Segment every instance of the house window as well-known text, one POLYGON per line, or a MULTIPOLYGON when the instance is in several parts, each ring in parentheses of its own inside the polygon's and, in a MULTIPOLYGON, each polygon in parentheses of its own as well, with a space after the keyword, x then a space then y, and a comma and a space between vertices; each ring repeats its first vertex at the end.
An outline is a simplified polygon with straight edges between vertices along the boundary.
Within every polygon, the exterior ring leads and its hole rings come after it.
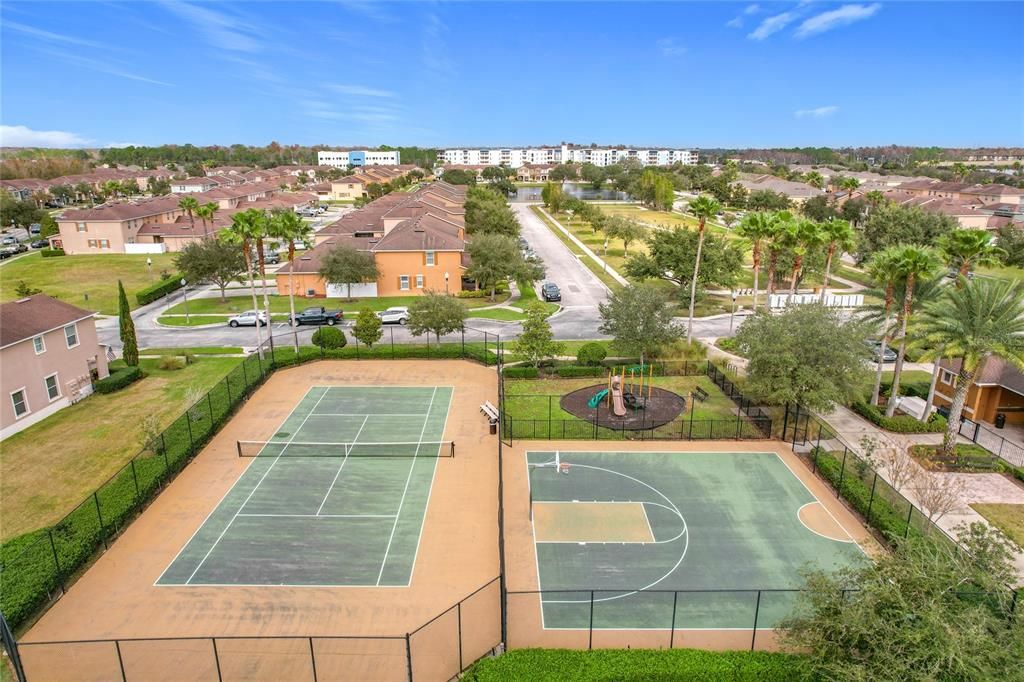
POLYGON ((406 291, 409 290, 410 279, 408 275, 401 275, 399 278, 399 282, 400 290, 406 291))
POLYGON ((87 242, 87 246, 90 248, 97 248, 97 244, 98 244, 97 240, 93 239, 88 239, 87 242))
POLYGON ((64 327, 64 331, 68 348, 75 348, 79 343, 77 333, 77 329, 75 324, 72 324, 64 327))
POLYGON ((38 336, 33 338, 33 346, 36 355, 41 354, 45 352, 45 342, 42 336, 38 336))
POLYGON ((425 254, 426 259, 425 262, 427 266, 435 266, 435 251, 427 251, 425 254))
POLYGON ((10 393, 15 416, 17 419, 29 413, 29 408, 24 388, 18 390, 10 393))
POLYGON ((416 288, 421 289, 424 287, 424 276, 421 274, 417 274, 416 277, 416 288))
POLYGON ((79 222, 76 225, 78 233, 79 232, 87 232, 86 222, 79 222))
POLYGON ((60 391, 58 379, 58 376, 55 372, 55 374, 48 376, 44 379, 45 388, 50 402, 54 401, 60 397, 60 391))
POLYGON ((99 247, 102 249, 108 249, 110 248, 109 241, 108 239, 103 239, 99 240, 99 247))
POLYGON ((954 374, 950 371, 943 369, 941 372, 941 382, 948 385, 952 385, 954 380, 954 374))

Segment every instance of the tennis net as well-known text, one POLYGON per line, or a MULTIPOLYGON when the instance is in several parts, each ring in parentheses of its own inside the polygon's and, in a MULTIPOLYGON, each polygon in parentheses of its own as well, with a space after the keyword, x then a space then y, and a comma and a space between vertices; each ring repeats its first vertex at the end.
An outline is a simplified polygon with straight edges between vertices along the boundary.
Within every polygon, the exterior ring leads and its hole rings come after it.
POLYGON ((310 442, 237 440, 236 445, 238 457, 380 457, 384 458, 455 457, 455 441, 391 442, 310 442))

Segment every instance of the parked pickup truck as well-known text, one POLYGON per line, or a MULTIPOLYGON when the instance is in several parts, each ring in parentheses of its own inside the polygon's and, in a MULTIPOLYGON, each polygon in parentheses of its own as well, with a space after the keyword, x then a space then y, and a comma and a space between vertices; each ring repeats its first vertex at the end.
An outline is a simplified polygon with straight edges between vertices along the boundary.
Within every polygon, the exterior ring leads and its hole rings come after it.
POLYGON ((342 319, 344 313, 340 310, 330 311, 321 306, 314 306, 305 309, 295 315, 292 323, 297 326, 305 324, 312 325, 333 325, 338 324, 342 319))

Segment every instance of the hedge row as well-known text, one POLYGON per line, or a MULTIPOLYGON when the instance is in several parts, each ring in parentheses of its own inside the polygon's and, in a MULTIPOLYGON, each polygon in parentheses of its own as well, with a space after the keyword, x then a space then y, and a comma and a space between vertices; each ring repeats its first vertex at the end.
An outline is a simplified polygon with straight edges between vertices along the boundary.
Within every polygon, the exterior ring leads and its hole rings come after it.
POLYGON ((41 251, 41 257, 43 258, 58 257, 65 256, 65 251, 62 249, 46 248, 41 251))
POLYGON ((717 680, 772 682, 796 682, 813 679, 804 664, 804 657, 790 654, 764 652, 732 651, 715 652, 692 649, 674 649, 664 650, 634 649, 618 650, 602 649, 590 651, 547 649, 516 649, 498 656, 481 660, 464 674, 463 679, 475 682, 504 682, 508 680, 526 680, 547 682, 577 680, 717 680))
POLYGON ((94 383, 94 388, 97 393, 103 394, 107 394, 115 392, 142 378, 144 375, 140 367, 136 366, 129 366, 111 373, 109 376, 99 380, 94 383))
POLYGON ((181 277, 176 274, 172 276, 143 289, 136 293, 136 299, 139 306, 148 304, 181 288, 181 277))
POLYGON ((859 400, 852 405, 852 409, 859 415, 886 430, 898 433, 938 433, 946 431, 947 419, 937 413, 933 414, 927 422, 921 422, 917 419, 908 415, 901 415, 888 417, 877 407, 859 400))

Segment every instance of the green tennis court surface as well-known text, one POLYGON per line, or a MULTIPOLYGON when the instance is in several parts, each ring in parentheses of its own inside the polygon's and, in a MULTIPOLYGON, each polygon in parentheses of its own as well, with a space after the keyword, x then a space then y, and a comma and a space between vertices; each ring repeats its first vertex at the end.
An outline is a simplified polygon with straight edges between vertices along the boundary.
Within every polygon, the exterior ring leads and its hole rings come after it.
POLYGON ((789 612, 796 593, 762 591, 759 605, 757 590, 789 590, 800 586, 798 570, 809 562, 827 568, 850 564, 864 557, 857 544, 829 539, 807 528, 797 515, 801 507, 817 500, 775 453, 565 452, 527 452, 543 621, 545 629, 587 629, 592 620, 594 629, 671 629, 750 629, 758 610, 758 628, 770 627, 789 612))
POLYGON ((409 585, 438 457, 450 454, 449 447, 440 445, 452 394, 451 387, 312 387, 268 442, 247 453, 240 444, 239 453, 255 455, 242 475, 156 582, 160 585, 264 585, 403 586, 409 585))

